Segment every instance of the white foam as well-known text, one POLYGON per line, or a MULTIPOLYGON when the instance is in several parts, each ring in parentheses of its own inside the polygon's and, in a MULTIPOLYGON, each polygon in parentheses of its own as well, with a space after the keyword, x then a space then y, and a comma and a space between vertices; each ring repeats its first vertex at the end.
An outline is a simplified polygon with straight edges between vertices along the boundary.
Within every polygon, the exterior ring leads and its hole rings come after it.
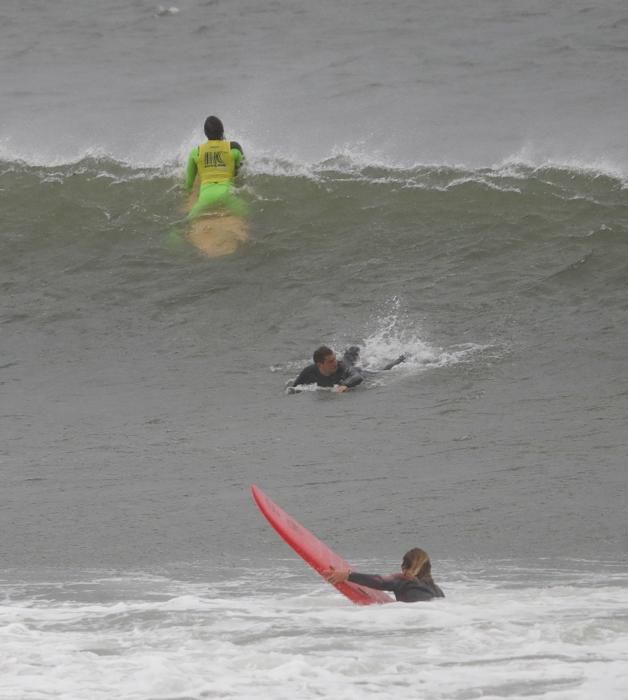
MULTIPOLYGON (((399 376, 415 375, 433 369, 446 367, 472 361, 479 355, 489 352, 494 356, 501 356, 505 350, 494 345, 471 342, 444 347, 435 346, 424 340, 425 334, 419 323, 410 319, 404 308, 404 303, 400 297, 395 296, 381 304, 380 308, 374 312, 373 318, 361 339, 354 337, 336 337, 331 340, 339 358, 347 347, 355 345, 361 349, 357 365, 370 372, 368 386, 379 386, 399 376), (404 361, 384 372, 380 372, 381 368, 402 355, 406 357, 404 361)), ((308 357, 297 361, 291 361, 270 367, 271 372, 284 372, 296 375, 303 367, 312 361, 308 357)), ((287 393, 295 393, 330 390, 314 385, 305 385, 295 388, 290 387, 290 379, 285 388, 287 393)))
MULTIPOLYGON (((412 158, 395 158, 368 145, 364 139, 329 145, 325 151, 308 158, 277 145, 263 142, 251 135, 244 145, 246 153, 246 169, 250 174, 277 177, 302 177, 314 180, 342 176, 366 180, 375 184, 391 184, 420 189, 446 189, 470 182, 476 182, 491 188, 517 191, 512 184, 500 183, 500 179, 526 179, 532 172, 549 169, 564 170, 582 175, 611 177, 625 184, 628 180, 628 169, 610 156, 602 154, 591 157, 565 154, 541 145, 528 144, 491 163, 482 164, 448 159, 437 161, 412 158), (426 175, 449 174, 444 183, 426 181, 426 175)), ((198 129, 191 129, 181 141, 170 145, 162 144, 158 147, 145 135, 130 146, 127 142, 117 147, 104 143, 61 145, 47 147, 20 144, 8 135, 0 139, 0 161, 47 168, 78 164, 85 160, 117 163, 130 169, 145 171, 154 170, 163 175, 182 178, 189 151, 199 142, 198 129)))
POLYGON ((102 577, 89 586, 92 598, 102 592, 110 604, 58 599, 32 585, 18 599, 9 582, 3 585, 6 598, 0 610, 0 697, 28 700, 50 697, 102 699, 116 697, 132 698, 215 697, 245 698, 390 697, 391 693, 409 692, 418 697, 443 698, 499 697, 574 700, 602 697, 617 700, 628 695, 628 576, 624 570, 606 579, 598 564, 596 576, 554 569, 540 577, 534 570, 488 564, 490 576, 449 563, 439 565, 439 577, 448 598, 429 604, 356 607, 294 561, 289 567, 244 571, 223 583, 204 584, 146 578, 143 598, 141 580, 102 577))
POLYGON ((431 345, 425 338, 425 332, 420 323, 410 318, 400 297, 394 297, 382 304, 381 308, 375 312, 371 325, 361 345, 360 363, 366 370, 376 370, 403 354, 406 358, 404 362, 392 368, 391 372, 412 373, 421 372, 431 368, 452 365, 469 360, 472 356, 492 346, 475 343, 468 343, 447 348, 431 345))
POLYGON ((599 155, 589 159, 567 154, 562 154, 550 148, 544 148, 531 144, 527 144, 513 153, 509 154, 500 161, 491 165, 491 169, 497 173, 510 177, 529 177, 530 170, 537 171, 550 169, 563 170, 583 175, 596 176, 607 176, 625 182, 628 178, 628 170, 609 156, 599 155))

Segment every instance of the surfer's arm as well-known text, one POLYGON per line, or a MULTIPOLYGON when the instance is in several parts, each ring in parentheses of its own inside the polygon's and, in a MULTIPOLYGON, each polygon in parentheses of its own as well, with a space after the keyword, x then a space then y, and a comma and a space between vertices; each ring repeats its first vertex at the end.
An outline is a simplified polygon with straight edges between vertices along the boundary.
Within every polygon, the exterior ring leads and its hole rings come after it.
POLYGON ((395 579, 391 577, 384 577, 380 575, 376 575, 364 574, 356 572, 350 572, 347 578, 348 581, 354 583, 378 590, 393 591, 397 588, 397 583, 395 579))
POLYGON ((231 154, 234 160, 235 164, 235 174, 237 175, 244 161, 244 153, 242 148, 238 142, 232 141, 230 142, 231 150, 231 154))
POLYGON ((382 366, 382 370, 389 370, 398 365, 399 364, 404 363, 407 358, 406 354, 404 353, 394 360, 390 362, 383 367, 382 366))
POLYGON ((198 148, 194 148, 190 153, 188 159, 186 171, 186 181, 185 185, 187 192, 192 191, 198 170, 197 163, 199 152, 198 148))
POLYGON ((352 388, 360 384, 364 379, 361 373, 357 369, 352 367, 353 368, 348 368, 342 379, 340 380, 339 384, 348 388, 352 388))
POLYGON ((332 566, 326 580, 335 585, 335 584, 347 582, 347 581, 375 589, 380 590, 394 591, 396 586, 394 577, 384 577, 377 575, 363 574, 349 570, 343 571, 335 571, 332 566))

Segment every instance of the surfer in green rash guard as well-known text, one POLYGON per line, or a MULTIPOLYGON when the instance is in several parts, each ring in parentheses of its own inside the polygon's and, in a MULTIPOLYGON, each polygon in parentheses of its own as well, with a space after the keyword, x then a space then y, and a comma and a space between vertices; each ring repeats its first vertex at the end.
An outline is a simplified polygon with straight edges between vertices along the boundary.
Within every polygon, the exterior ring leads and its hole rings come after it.
POLYGON ((326 578, 332 585, 348 582, 375 589, 393 592, 397 601, 404 602, 413 602, 426 601, 444 597, 443 590, 432 580, 430 558, 426 552, 419 548, 414 548, 405 553, 401 566, 401 572, 387 576, 364 574, 348 570, 342 571, 331 568, 326 578))
POLYGON ((224 128, 221 120, 214 116, 209 116, 204 123, 204 131, 208 141, 191 150, 188 158, 185 187, 190 194, 198 177, 200 188, 197 200, 188 213, 188 219, 193 219, 211 209, 224 208, 237 216, 246 216, 246 208, 245 203, 233 193, 234 180, 244 160, 243 148, 236 142, 224 140, 224 128))
MULTIPOLYGON (((356 346, 352 346, 345 350, 342 359, 338 360, 334 351, 330 348, 324 345, 315 350, 313 356, 313 364, 309 365, 302 370, 298 376, 290 385, 290 389, 302 385, 315 384, 322 387, 333 388, 338 392, 344 392, 362 383, 367 373, 356 365, 359 358, 360 349, 356 346)), ((402 355, 386 365, 382 370, 388 370, 404 361, 406 356, 402 355)))

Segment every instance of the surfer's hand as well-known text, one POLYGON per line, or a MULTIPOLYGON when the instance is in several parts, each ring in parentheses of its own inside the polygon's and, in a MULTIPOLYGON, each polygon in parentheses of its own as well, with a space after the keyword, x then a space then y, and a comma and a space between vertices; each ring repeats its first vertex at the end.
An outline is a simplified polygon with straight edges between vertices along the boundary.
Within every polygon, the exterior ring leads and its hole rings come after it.
POLYGON ((348 391, 349 387, 345 385, 338 385, 335 390, 336 392, 341 393, 348 391))
POLYGON ((342 571, 337 571, 331 566, 327 578, 328 582, 334 585, 340 583, 346 582, 351 572, 350 570, 342 571))

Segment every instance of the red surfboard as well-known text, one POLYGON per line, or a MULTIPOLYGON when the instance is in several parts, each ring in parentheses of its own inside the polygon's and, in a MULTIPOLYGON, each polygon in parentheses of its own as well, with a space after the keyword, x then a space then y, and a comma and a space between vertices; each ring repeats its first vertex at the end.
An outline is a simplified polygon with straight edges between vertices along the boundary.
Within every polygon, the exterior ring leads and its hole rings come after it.
MULTIPOLYGON (((277 532, 294 551, 298 554, 325 579, 331 567, 338 570, 346 570, 352 567, 340 557, 270 499, 257 486, 252 485, 251 489, 254 500, 263 514, 277 532)), ((338 590, 353 602, 360 605, 380 604, 393 602, 392 598, 383 591, 368 588, 349 582, 334 585, 338 590)))

